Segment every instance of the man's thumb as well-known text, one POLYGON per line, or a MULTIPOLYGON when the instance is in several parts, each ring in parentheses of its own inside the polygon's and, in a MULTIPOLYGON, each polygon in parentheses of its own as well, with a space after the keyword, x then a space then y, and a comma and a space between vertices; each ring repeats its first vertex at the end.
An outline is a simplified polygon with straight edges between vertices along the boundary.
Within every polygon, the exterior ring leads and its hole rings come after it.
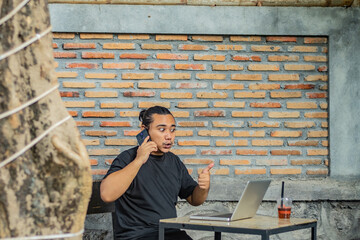
POLYGON ((208 173, 214 165, 214 163, 209 164, 206 168, 205 167, 202 171, 202 173, 208 173))

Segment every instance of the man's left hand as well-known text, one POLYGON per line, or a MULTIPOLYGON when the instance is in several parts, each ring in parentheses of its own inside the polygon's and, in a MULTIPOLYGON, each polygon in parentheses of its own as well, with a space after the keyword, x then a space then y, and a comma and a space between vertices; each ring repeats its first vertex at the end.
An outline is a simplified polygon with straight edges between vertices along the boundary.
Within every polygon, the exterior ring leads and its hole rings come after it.
POLYGON ((214 163, 210 163, 205 169, 201 170, 203 171, 199 174, 198 179, 198 184, 200 188, 200 189, 207 190, 210 188, 210 171, 211 169, 214 165, 214 163))

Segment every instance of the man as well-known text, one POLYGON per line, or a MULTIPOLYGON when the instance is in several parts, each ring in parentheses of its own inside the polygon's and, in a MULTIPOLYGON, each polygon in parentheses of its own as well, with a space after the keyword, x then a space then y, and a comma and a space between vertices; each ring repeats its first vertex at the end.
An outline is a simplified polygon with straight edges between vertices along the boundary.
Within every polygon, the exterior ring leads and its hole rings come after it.
MULTIPOLYGON (((115 158, 110 168, 104 178, 101 184, 100 189, 101 198, 106 202, 110 202, 115 201, 116 210, 115 235, 117 239, 158 239, 158 225, 160 219, 176 217, 176 205, 178 197, 185 199, 192 205, 195 206, 202 204, 206 199, 208 195, 210 184, 210 170, 214 164, 210 164, 198 175, 198 183, 196 183, 188 173, 187 169, 178 157, 169 151, 174 143, 176 126, 174 117, 167 108, 156 106, 140 112, 139 119, 141 122, 141 129, 147 129, 149 136, 147 136, 141 145, 125 151, 115 158)), ((191 239, 184 231, 174 230, 166 231, 166 239, 191 239)))

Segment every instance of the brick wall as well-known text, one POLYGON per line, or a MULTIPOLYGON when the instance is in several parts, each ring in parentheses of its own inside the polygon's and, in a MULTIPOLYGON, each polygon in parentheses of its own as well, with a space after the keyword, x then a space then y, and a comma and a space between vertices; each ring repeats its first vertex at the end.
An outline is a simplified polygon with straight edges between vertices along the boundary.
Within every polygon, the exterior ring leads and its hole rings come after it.
POLYGON ((170 108, 177 120, 177 137, 173 152, 179 155, 193 176, 211 161, 215 163, 212 174, 218 176, 240 177, 244 175, 253 175, 257 177, 326 177, 328 173, 328 61, 327 57, 328 43, 325 37, 263 36, 233 36, 118 34, 92 34, 54 33, 54 53, 57 75, 59 79, 61 95, 67 108, 76 121, 90 156, 94 178, 100 178, 107 170, 113 158, 123 150, 136 145, 135 135, 139 132, 138 114, 140 110, 156 104, 170 108))

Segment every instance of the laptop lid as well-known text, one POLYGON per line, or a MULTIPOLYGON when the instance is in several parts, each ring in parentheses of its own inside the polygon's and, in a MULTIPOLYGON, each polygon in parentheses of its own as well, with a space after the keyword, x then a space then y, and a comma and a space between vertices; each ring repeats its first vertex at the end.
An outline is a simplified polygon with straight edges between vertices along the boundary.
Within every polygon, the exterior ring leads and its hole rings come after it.
POLYGON ((207 214, 191 215, 189 219, 198 220, 204 220, 227 221, 233 221, 241 219, 254 217, 256 213, 269 186, 271 181, 272 180, 252 180, 247 182, 246 186, 241 196, 233 213, 217 213, 207 214))
POLYGON ((248 181, 244 191, 243 192, 241 197, 231 217, 231 221, 241 219, 254 217, 256 213, 270 184, 271 180, 250 180, 252 181, 248 181))

